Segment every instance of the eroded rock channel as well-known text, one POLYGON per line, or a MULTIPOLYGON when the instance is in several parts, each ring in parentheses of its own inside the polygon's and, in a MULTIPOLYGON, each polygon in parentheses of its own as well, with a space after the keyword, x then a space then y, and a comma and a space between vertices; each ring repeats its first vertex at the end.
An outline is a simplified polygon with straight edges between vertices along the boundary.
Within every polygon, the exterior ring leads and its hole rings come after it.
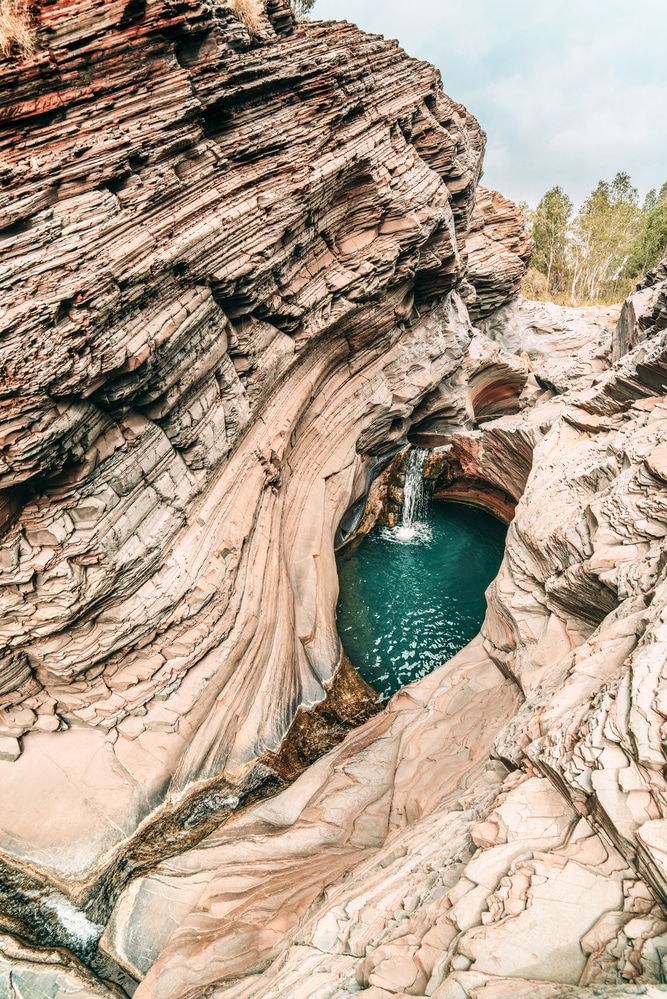
POLYGON ((37 52, 0 61, 1 434, 0 489, 0 994, 13 997, 283 999, 426 997, 468 999, 657 995, 665 978, 667 871, 666 696, 667 270, 657 267, 616 318, 606 310, 570 310, 516 298, 532 245, 516 205, 479 185, 485 138, 473 115, 442 92, 439 74, 392 43, 343 23, 296 23, 284 0, 271 0, 252 32, 230 6, 194 0, 137 4, 53 0, 37 5, 37 52), (392 461, 410 443, 430 450, 425 469, 435 502, 464 501, 510 524, 479 635, 446 662, 400 691, 382 712, 343 654, 336 626, 336 548, 392 509, 392 461))

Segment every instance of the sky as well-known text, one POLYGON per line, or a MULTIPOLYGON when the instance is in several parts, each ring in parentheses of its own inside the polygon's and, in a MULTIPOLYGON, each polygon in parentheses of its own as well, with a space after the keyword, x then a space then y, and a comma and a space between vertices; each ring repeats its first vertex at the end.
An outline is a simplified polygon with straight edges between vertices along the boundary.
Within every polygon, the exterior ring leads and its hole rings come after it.
POLYGON ((642 195, 667 181, 667 0, 316 0, 311 18, 348 20, 367 30, 397 39, 409 54, 430 61, 441 70, 445 92, 473 112, 488 135, 483 183, 518 201, 525 200, 534 207, 544 192, 558 183, 578 205, 601 179, 611 180, 618 170, 628 171, 642 195))

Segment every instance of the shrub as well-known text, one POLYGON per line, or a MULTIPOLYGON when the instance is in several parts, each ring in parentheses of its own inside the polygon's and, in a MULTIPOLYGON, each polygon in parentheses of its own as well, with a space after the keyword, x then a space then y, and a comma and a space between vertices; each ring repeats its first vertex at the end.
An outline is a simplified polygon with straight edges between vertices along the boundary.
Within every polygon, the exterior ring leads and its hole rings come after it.
POLYGON ((545 301, 549 299, 549 285, 546 277, 535 268, 530 267, 524 277, 521 288, 521 294, 527 298, 536 301, 545 301))
POLYGON ((315 0, 290 0, 292 8, 298 20, 306 19, 314 6, 315 0))
POLYGON ((239 18, 246 26, 251 34, 258 34, 262 26, 262 18, 264 11, 264 0, 230 0, 230 5, 239 18))
POLYGON ((31 15, 28 4, 28 0, 0 0, 0 56, 7 57, 13 54, 24 56, 32 54, 36 50, 36 45, 31 15))

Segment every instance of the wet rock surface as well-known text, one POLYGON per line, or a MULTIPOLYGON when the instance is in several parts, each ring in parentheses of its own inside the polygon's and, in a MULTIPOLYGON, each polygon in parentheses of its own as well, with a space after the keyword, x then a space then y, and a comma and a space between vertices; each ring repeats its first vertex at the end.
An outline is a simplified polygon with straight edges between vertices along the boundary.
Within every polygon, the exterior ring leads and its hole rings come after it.
MULTIPOLYGON (((503 467, 518 498, 503 565, 488 594, 488 612, 480 637, 440 669, 397 694, 384 713, 360 728, 277 797, 235 819, 177 862, 168 862, 123 895, 102 944, 143 979, 137 996, 189 995, 195 984, 214 983, 217 996, 306 996, 583 997, 663 994, 666 930, 663 852, 664 790, 660 686, 664 664, 666 492, 659 458, 667 411, 664 398, 652 395, 650 375, 643 399, 634 398, 645 356, 639 351, 563 395, 547 389, 518 413, 498 417, 471 433, 458 432, 457 447, 469 438, 468 462, 481 480, 503 467), (175 929, 132 933, 139 920, 147 931, 159 906, 172 913, 175 929), (619 382, 632 384, 634 397, 621 404, 619 382)), ((660 367, 667 345, 663 330, 651 343, 651 372, 660 367)), ((527 304, 516 307, 517 322, 524 320, 527 304)))
POLYGON ((531 247, 518 211, 500 195, 477 188, 485 139, 472 115, 442 93, 437 72, 391 43, 340 23, 296 25, 285 3, 271 0, 254 35, 229 7, 201 2, 130 4, 50 1, 39 8, 37 54, 0 63, 2 299, 0 689, 0 983, 10 996, 105 998, 134 992, 138 998, 432 996, 440 999, 657 995, 665 978, 667 878, 664 731, 667 333, 664 266, 646 279, 620 318, 530 303, 514 297, 531 247), (404 446, 407 436, 432 447, 432 481, 502 506, 512 524, 481 635, 447 664, 399 693, 380 715, 344 660, 335 626, 337 528, 367 529, 375 515, 363 506, 372 481, 404 446))

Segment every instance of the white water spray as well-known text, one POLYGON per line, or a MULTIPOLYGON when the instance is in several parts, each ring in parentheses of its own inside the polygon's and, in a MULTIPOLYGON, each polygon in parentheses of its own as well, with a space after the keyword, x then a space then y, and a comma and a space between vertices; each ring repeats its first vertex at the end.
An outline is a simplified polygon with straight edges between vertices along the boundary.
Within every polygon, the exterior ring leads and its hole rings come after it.
POLYGON ((423 467, 428 450, 417 448, 411 448, 408 454, 405 477, 403 506, 400 520, 396 528, 384 529, 382 533, 385 538, 401 543, 409 543, 416 540, 427 540, 430 536, 430 529, 427 522, 428 504, 428 496, 423 476, 423 467))

